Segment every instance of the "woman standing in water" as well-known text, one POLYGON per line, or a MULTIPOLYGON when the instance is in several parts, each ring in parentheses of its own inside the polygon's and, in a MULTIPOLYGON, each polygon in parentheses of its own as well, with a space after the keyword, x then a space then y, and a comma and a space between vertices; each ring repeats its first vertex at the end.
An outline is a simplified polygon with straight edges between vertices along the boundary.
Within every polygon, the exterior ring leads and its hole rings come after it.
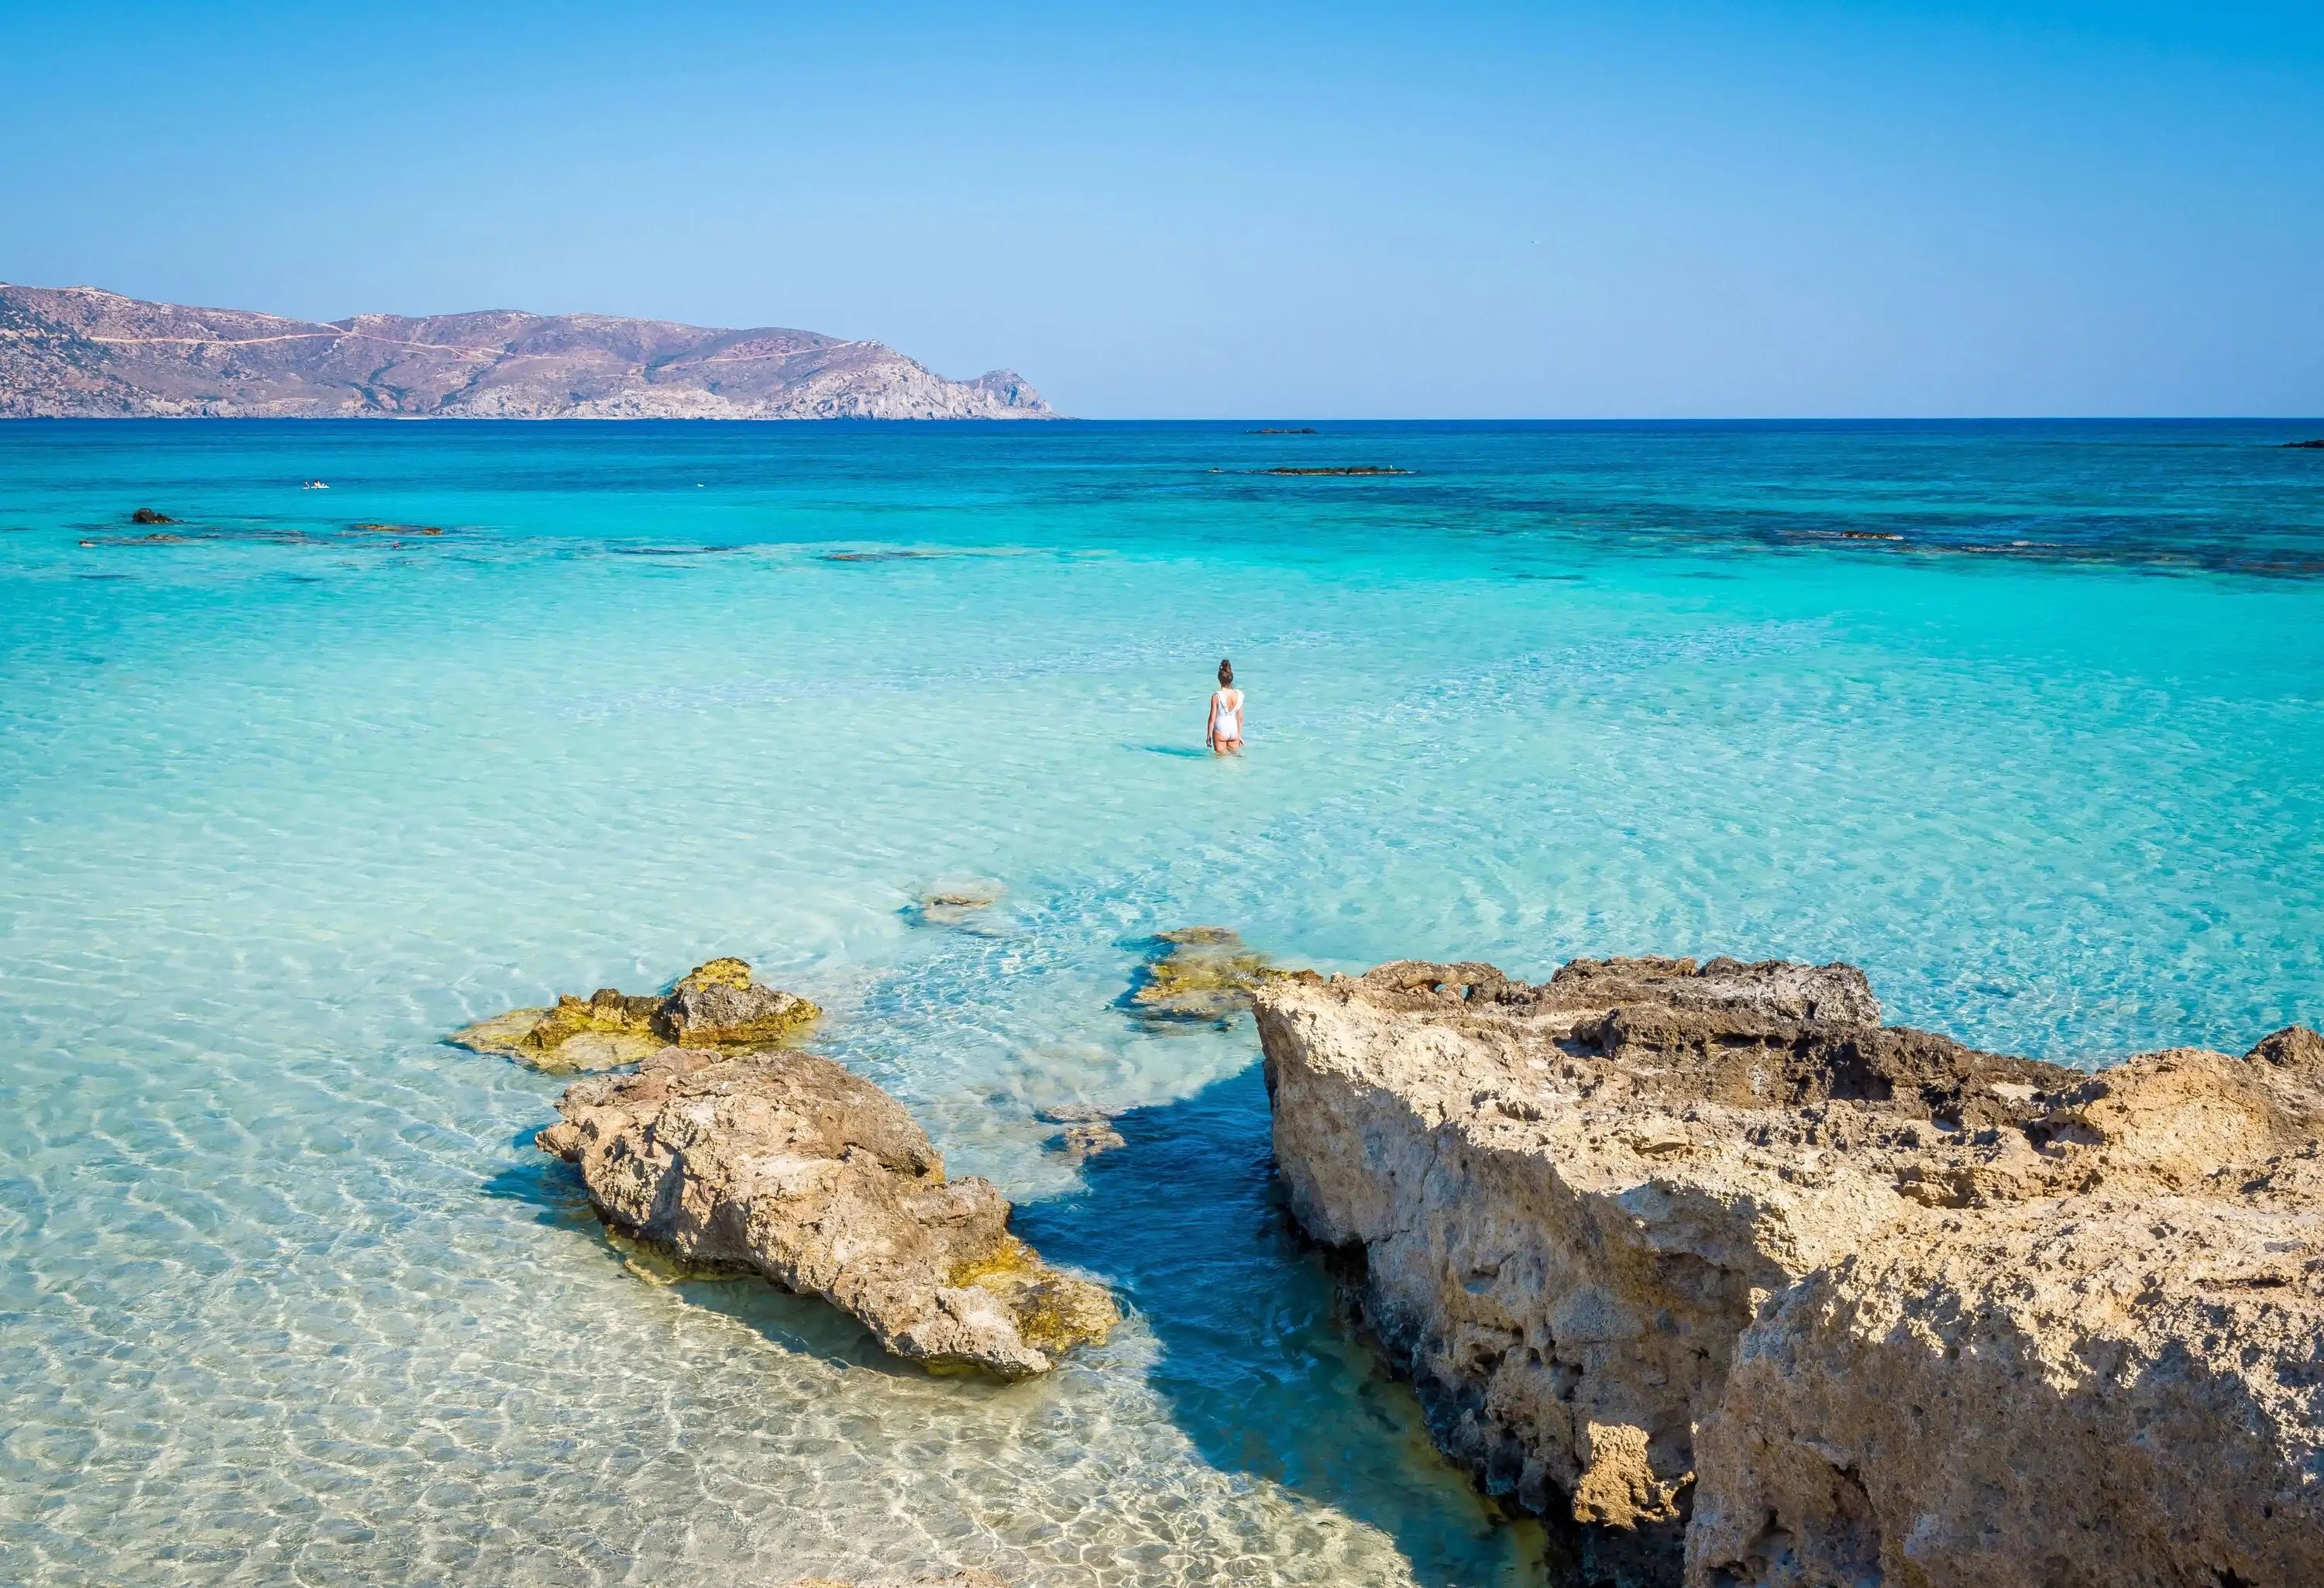
POLYGON ((1233 687, 1233 671, 1230 660, 1222 660, 1219 665, 1217 676, 1221 687, 1211 697, 1205 740, 1214 754, 1240 753, 1242 747, 1244 705, 1243 693, 1233 687))

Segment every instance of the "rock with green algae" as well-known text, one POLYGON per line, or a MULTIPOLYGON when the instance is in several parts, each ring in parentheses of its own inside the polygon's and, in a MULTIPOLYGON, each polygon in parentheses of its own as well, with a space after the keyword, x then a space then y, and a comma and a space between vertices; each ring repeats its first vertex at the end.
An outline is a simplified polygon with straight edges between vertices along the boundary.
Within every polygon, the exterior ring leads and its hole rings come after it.
POLYGON ((1130 1007, 1148 1020, 1227 1023, 1251 1007, 1253 991, 1263 983, 1282 978, 1320 980, 1314 972, 1277 967, 1263 954, 1250 948, 1233 929, 1218 926, 1198 926, 1158 933, 1153 940, 1158 949, 1140 969, 1139 978, 1130 997, 1130 1007))
POLYGON ((745 1048, 780 1044, 805 1031, 821 1014, 819 1008, 802 997, 754 983, 747 962, 732 957, 711 960, 683 979, 659 1006, 653 1021, 653 1031, 671 1044, 689 1048, 745 1048))
POLYGON ((1048 1371, 1071 1346, 1103 1340, 1119 1316, 1104 1288, 1051 1269, 1008 1229, 1010 1204, 983 1178, 948 1179, 929 1139, 894 1098, 826 1058, 791 1050, 727 1056, 711 1050, 669 1048, 629 1075, 578 1081, 559 1100, 560 1121, 539 1133, 539 1146, 577 1165, 594 1208, 614 1231, 661 1247, 687 1264, 739 1264, 797 1293, 819 1296, 861 1320, 890 1352, 940 1370, 982 1370, 1013 1380, 1048 1371))
POLYGON ((779 1045, 805 1032, 821 1016, 819 1007, 795 994, 755 983, 746 961, 723 956, 698 966, 665 996, 627 995, 613 989, 599 989, 586 999, 564 994, 554 1008, 521 1008, 456 1031, 446 1041, 475 1051, 506 1055, 546 1073, 575 1073, 612 1068, 640 1061, 672 1043, 700 1048, 739 1048, 779 1045))

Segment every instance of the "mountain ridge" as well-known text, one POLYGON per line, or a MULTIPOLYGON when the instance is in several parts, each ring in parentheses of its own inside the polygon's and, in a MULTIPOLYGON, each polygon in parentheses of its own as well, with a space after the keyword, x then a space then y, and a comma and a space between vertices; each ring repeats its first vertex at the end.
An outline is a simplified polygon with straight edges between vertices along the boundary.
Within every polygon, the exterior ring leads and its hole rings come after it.
POLYGON ((884 344, 777 327, 730 328, 599 314, 545 315, 499 309, 429 316, 360 313, 337 321, 309 321, 253 310, 200 308, 141 300, 94 287, 40 288, 0 282, 0 417, 699 419, 1009 419, 1054 417, 1054 411, 1021 374, 999 369, 966 382, 947 380, 884 344))

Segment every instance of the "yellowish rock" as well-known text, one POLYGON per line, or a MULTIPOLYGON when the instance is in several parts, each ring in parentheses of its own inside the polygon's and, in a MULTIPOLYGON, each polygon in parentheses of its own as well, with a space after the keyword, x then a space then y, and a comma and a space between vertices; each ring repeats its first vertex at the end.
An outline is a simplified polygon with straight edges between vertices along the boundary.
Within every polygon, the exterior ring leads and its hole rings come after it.
POLYGON ((807 1032, 822 1015, 818 1007, 800 996, 755 983, 747 961, 722 956, 695 968, 666 996, 624 994, 614 989, 600 989, 587 998, 562 995, 553 1009, 518 1009, 454 1032, 446 1041, 475 1051, 505 1055, 546 1073, 589 1072, 636 1063, 671 1044, 735 1050, 785 1045, 807 1032))
POLYGON ((1314 972, 1288 970, 1274 965, 1268 956, 1250 947, 1232 928, 1207 924, 1162 932, 1153 939, 1158 949, 1141 968, 1129 1001, 1131 1008, 1148 1020, 1227 1024, 1250 1007, 1253 990, 1268 981, 1284 977, 1315 979, 1314 972))

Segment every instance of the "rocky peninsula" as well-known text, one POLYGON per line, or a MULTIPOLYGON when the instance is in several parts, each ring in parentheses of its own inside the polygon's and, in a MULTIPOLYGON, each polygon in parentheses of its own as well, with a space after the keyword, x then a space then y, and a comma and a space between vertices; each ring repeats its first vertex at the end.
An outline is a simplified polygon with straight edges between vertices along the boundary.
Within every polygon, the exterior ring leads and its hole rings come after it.
POLYGON ((1572 962, 1536 987, 1482 965, 1388 964, 1359 979, 1264 981, 1254 989, 1281 1175, 1298 1222, 1345 1256, 1362 1323, 1418 1389, 1438 1442, 1486 1487, 1563 1525, 1582 1582, 1694 1588, 2284 1587, 2324 1581, 2324 1042, 2301 1027, 2274 1033, 2242 1057, 2182 1048, 2093 1073, 1978 1051, 1934 1034, 1886 1025, 1866 978, 1852 966, 1655 959, 1572 962))

